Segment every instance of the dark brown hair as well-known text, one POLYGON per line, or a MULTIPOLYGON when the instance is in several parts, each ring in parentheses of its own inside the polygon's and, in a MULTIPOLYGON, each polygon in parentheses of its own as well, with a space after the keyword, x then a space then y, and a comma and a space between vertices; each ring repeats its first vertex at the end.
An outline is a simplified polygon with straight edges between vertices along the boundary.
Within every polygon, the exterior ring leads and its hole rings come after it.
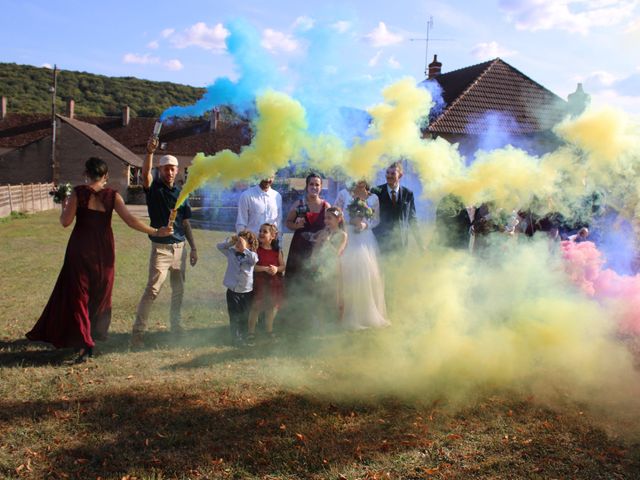
POLYGON ((97 157, 90 157, 85 163, 85 173, 92 181, 96 181, 108 173, 108 167, 107 163, 103 160, 97 157))
POLYGON ((271 248, 276 251, 280 251, 278 236, 278 229, 276 225, 274 224, 267 223, 263 223, 260 228, 265 227, 271 232, 273 237, 274 237, 271 243, 271 248))

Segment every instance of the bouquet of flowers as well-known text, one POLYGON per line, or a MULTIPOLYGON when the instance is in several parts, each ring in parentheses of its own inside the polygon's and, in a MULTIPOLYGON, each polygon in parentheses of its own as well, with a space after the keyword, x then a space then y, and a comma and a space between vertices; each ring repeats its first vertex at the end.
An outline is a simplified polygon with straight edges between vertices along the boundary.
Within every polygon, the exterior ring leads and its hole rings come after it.
POLYGON ((71 195, 72 191, 72 187, 70 183, 67 183, 59 185, 49 192, 49 193, 53 198, 54 203, 58 203, 59 204, 63 202, 67 198, 71 195))
POLYGON ((371 219, 373 216, 373 209, 369 207, 365 201, 359 198, 355 197, 352 201, 347 207, 348 213, 352 219, 358 217, 365 219, 371 219))

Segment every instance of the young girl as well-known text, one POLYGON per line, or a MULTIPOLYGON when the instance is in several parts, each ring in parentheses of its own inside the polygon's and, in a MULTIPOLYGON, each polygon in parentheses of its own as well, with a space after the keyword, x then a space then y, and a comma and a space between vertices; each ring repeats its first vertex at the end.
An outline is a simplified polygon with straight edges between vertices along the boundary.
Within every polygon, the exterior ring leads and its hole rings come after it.
POLYGON ((343 291, 341 264, 340 256, 341 257, 347 245, 348 236, 344 229, 344 217, 341 209, 336 207, 331 207, 325 210, 325 228, 316 234, 313 240, 314 246, 314 255, 320 277, 327 293, 327 299, 336 305, 338 310, 338 317, 341 321, 344 308, 342 289, 343 291))
POLYGON ((258 261, 258 256, 256 252, 258 245, 257 238, 253 232, 245 230, 225 241, 217 244, 217 248, 227 257, 227 267, 224 277, 223 284, 227 289, 226 296, 229 315, 232 344, 238 346, 245 344, 248 325, 248 315, 250 311, 253 287, 253 275, 254 267, 258 261))
POLYGON ((283 279, 282 274, 285 270, 285 265, 283 253, 279 246, 277 226, 266 223, 261 225, 258 236, 259 246, 257 250, 258 262, 254 269, 254 294, 252 308, 249 316, 248 337, 249 342, 254 339, 256 325, 259 313, 265 312, 265 328, 268 336, 273 338, 273 322, 282 301, 283 289, 283 279))

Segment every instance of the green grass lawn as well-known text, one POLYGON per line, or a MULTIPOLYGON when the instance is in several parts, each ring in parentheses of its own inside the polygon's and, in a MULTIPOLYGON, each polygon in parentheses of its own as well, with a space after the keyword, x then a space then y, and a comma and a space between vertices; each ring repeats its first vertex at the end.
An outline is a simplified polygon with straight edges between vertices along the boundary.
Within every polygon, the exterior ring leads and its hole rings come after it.
POLYGON ((226 233, 195 230, 201 261, 188 271, 183 316, 186 335, 174 339, 168 330, 169 284, 156 300, 144 351, 130 352, 128 342, 136 307, 145 285, 149 247, 146 236, 129 229, 115 216, 114 221, 117 264, 110 340, 97 344, 95 359, 79 366, 70 363, 74 352, 53 350, 21 340, 41 313, 59 273, 70 229, 61 229, 54 211, 0 222, 0 290, 0 478, 151 479, 253 478, 258 479, 329 478, 335 479, 504 478, 574 478, 595 479, 640 478, 640 450, 636 436, 618 436, 581 407, 571 402, 549 408, 531 397, 512 392, 485 392, 473 403, 454 409, 445 398, 434 400, 396 398, 393 394, 337 396, 317 386, 333 384, 335 378, 324 362, 331 349, 376 342, 377 331, 360 334, 324 333, 237 349, 227 346, 227 320, 222 279, 225 263, 214 247, 226 233))

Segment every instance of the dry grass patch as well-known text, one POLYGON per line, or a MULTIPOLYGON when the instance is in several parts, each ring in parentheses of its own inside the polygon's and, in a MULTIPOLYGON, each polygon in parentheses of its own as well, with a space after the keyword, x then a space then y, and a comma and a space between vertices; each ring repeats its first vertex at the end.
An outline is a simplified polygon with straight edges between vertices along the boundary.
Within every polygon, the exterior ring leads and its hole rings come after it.
POLYGON ((615 436, 573 402, 549 408, 512 392, 488 393, 470 407, 454 410, 443 400, 433 403, 374 397, 353 401, 318 395, 302 385, 295 385, 278 374, 292 367, 307 369, 322 367, 322 348, 335 339, 330 335, 313 337, 306 342, 261 343, 253 348, 233 349, 226 344, 227 322, 221 279, 224 265, 213 248, 225 233, 196 231, 201 260, 188 274, 184 310, 186 334, 177 339, 167 331, 169 294, 164 290, 157 302, 146 350, 129 352, 129 334, 135 309, 145 283, 148 240, 114 220, 117 249, 117 267, 112 335, 107 342, 98 344, 96 359, 83 366, 70 365, 71 351, 55 351, 20 340, 41 313, 60 267, 69 232, 57 227, 55 214, 50 212, 0 224, 0 233, 7 247, 0 254, 2 293, 0 300, 0 478, 105 479, 289 479, 300 478, 325 479, 529 478, 534 479, 565 478, 598 479, 640 478, 640 449, 635 438, 615 436))

